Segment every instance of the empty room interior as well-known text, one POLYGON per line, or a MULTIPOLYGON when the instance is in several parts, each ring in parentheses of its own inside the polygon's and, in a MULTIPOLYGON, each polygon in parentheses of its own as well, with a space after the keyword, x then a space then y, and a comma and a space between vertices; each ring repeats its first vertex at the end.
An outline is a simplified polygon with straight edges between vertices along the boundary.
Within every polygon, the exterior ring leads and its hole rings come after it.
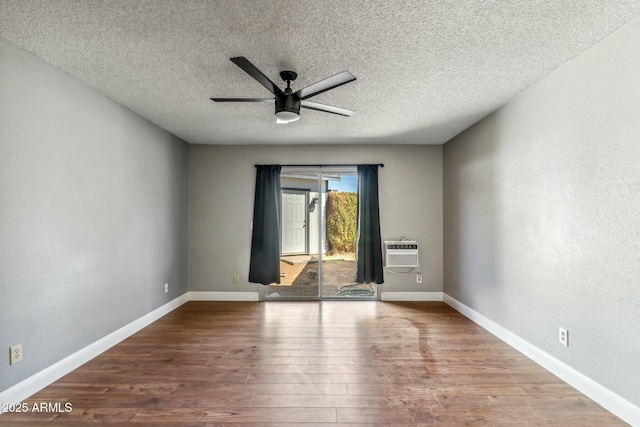
POLYGON ((302 1, 0 0, 0 424, 17 426, 101 422, 113 424, 223 426, 640 425, 640 3, 636 1, 302 1))

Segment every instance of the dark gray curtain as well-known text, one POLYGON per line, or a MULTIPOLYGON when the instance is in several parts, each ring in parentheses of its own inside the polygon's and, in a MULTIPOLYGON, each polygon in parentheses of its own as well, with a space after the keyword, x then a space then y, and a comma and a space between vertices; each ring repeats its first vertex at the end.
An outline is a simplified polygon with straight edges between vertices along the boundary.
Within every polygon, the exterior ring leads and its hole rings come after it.
POLYGON ((373 283, 380 284, 384 282, 383 275, 382 243, 380 230, 378 184, 378 165, 358 165, 358 218, 356 268, 356 283, 373 283))
POLYGON ((281 200, 282 196, 280 179, 281 165, 265 165, 257 167, 253 222, 253 228, 249 277, 249 282, 265 284, 280 283, 280 259, 281 237, 281 200))

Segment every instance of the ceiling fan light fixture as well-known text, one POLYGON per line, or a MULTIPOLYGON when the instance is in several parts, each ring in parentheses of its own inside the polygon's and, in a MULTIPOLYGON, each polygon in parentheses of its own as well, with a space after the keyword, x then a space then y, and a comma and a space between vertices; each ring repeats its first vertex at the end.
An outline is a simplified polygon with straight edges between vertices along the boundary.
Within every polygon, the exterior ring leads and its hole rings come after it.
POLYGON ((287 123, 293 122, 299 120, 300 116, 299 114, 291 111, 279 111, 275 114, 277 121, 287 123))

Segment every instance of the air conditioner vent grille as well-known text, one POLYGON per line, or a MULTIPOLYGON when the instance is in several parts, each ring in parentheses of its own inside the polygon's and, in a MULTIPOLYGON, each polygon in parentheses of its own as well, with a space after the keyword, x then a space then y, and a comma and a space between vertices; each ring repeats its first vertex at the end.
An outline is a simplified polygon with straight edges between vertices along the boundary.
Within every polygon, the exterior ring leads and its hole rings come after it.
POLYGON ((419 266, 419 247, 417 241, 405 240, 401 241, 386 241, 383 243, 385 264, 386 267, 408 267, 413 268, 419 266))

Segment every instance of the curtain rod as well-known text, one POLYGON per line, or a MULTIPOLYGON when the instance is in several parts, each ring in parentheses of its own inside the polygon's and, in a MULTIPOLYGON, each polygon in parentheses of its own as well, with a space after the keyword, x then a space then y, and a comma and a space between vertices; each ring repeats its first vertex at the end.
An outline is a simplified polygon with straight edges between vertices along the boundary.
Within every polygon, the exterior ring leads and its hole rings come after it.
MULTIPOLYGON (((384 167, 384 164, 380 163, 375 164, 277 164, 275 165, 286 167, 342 167, 351 167, 363 165, 384 167)), ((262 166, 269 166, 265 165, 256 164, 255 167, 262 166)))

